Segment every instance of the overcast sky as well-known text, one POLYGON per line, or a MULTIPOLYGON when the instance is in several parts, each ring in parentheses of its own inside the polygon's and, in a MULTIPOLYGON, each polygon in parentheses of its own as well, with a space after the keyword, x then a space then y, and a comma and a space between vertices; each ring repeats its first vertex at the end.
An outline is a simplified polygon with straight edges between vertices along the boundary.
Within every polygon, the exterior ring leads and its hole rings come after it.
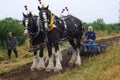
MULTIPOLYGON (((47 5, 49 5, 49 9, 55 14, 59 16, 62 9, 66 6, 70 9, 69 10, 70 14, 71 14, 77 17, 85 22, 91 22, 99 18, 103 18, 106 23, 117 23, 118 21, 119 12, 118 14, 119 6, 119 4, 120 0, 42 0, 42 4, 43 3, 47 5)), ((24 5, 27 5, 29 10, 30 10, 34 13, 32 14, 38 15, 38 11, 37 7, 39 4, 38 0, 0 0, 0 19, 5 19, 3 18, 10 17, 15 18, 21 20, 23 18, 22 13, 22 12, 26 13, 26 11, 24 9, 24 5)), ((64 15, 68 14, 65 11, 64 15)))

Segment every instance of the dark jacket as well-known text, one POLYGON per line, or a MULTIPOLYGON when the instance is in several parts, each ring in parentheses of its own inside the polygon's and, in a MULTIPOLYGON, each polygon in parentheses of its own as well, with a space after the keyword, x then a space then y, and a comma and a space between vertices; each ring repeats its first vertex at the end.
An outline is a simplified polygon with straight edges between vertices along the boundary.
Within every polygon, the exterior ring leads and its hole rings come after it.
POLYGON ((93 31, 87 31, 85 34, 85 36, 87 40, 90 39, 95 40, 96 38, 96 33, 93 31))
POLYGON ((9 36, 6 42, 6 48, 9 49, 16 49, 17 44, 17 40, 16 37, 12 37, 11 39, 9 36))

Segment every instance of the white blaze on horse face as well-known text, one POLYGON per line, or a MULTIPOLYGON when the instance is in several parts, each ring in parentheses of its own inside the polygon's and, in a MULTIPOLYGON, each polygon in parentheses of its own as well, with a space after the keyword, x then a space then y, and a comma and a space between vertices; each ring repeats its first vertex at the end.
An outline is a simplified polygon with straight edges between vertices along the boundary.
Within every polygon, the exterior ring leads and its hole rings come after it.
POLYGON ((25 20, 25 25, 27 28, 29 20, 25 20))
POLYGON ((29 20, 25 20, 25 26, 24 35, 27 36, 28 36, 28 32, 29 34, 28 29, 28 24, 29 20))
POLYGON ((47 15, 44 11, 42 14, 44 21, 44 25, 47 30, 48 28, 47 17, 47 15))

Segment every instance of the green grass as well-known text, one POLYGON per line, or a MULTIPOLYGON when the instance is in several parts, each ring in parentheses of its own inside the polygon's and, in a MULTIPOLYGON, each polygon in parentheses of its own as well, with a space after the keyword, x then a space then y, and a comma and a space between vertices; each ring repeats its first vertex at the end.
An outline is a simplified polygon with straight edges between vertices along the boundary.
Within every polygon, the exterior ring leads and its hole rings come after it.
POLYGON ((118 45, 118 43, 114 44, 114 46, 109 47, 106 51, 106 52, 100 55, 90 58, 87 63, 79 67, 64 73, 65 74, 60 74, 50 78, 49 80, 119 80, 120 78, 120 61, 119 63, 120 55, 120 41, 118 45))

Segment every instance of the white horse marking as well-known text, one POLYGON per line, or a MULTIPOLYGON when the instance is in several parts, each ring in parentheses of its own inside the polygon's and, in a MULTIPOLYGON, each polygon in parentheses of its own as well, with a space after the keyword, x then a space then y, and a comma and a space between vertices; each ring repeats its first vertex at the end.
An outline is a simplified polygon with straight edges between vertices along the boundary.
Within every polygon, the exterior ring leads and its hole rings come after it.
POLYGON ((45 65, 43 57, 40 57, 38 66, 37 67, 38 70, 42 70, 45 69, 45 65))
POLYGON ((47 17, 47 15, 44 11, 42 14, 44 21, 44 25, 47 30, 48 28, 47 17))
POLYGON ((28 36, 29 32, 28 31, 28 24, 29 20, 25 20, 25 26, 24 35, 27 36, 28 36))
POLYGON ((76 55, 77 53, 76 58, 75 65, 78 66, 82 65, 81 64, 81 58, 79 54, 79 50, 77 50, 77 51, 76 55))
POLYGON ((35 71, 33 70, 36 69, 38 65, 38 61, 39 61, 37 56, 34 56, 33 63, 31 67, 31 71, 35 71))
POLYGON ((25 26, 29 26, 28 25, 29 20, 25 20, 25 26))
POLYGON ((49 56, 49 62, 47 67, 46 68, 47 73, 48 72, 54 69, 53 56, 52 54, 50 58, 49 56))
POLYGON ((56 55, 56 64, 54 70, 56 72, 60 71, 61 69, 62 71, 62 66, 60 61, 60 57, 59 56, 60 52, 59 49, 55 55, 56 55))
POLYGON ((73 50, 72 56, 70 61, 69 62, 70 64, 74 64, 76 57, 76 50, 73 50))

